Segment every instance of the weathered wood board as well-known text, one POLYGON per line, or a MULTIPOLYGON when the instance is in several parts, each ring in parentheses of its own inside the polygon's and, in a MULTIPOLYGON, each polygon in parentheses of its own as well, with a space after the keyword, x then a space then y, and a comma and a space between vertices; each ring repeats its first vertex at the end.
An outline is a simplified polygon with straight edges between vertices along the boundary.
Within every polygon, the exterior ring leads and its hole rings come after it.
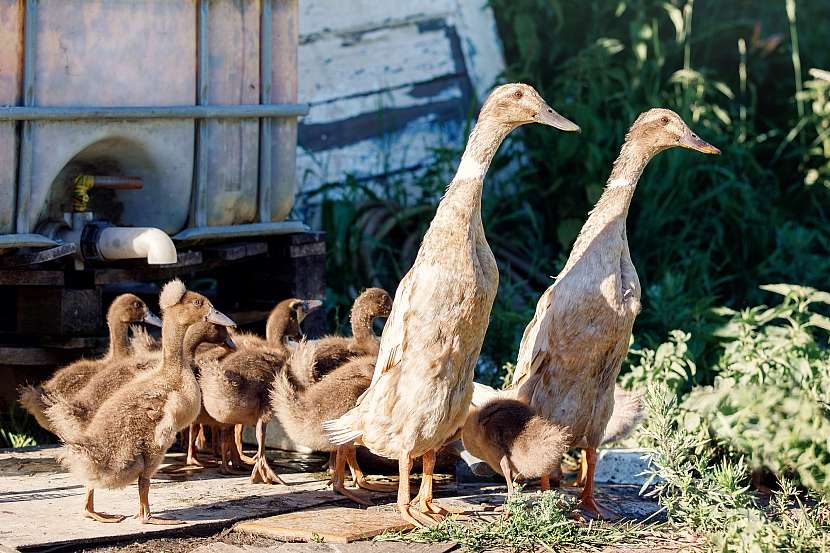
POLYGON ((392 532, 410 529, 411 525, 403 520, 396 510, 371 508, 365 509, 332 506, 325 508, 317 508, 252 520, 239 523, 234 527, 235 531, 245 532, 285 540, 322 541, 338 543, 346 543, 369 539, 388 531, 392 532))
POLYGON ((463 124, 492 86, 505 67, 492 10, 483 1, 431 0, 403 3, 393 2, 314 0, 300 3, 299 98, 311 104, 311 111, 300 123, 297 171, 300 193, 312 192, 322 184, 341 181, 348 175, 370 179, 390 172, 407 171, 420 167, 432 160, 434 147, 461 145, 463 124))

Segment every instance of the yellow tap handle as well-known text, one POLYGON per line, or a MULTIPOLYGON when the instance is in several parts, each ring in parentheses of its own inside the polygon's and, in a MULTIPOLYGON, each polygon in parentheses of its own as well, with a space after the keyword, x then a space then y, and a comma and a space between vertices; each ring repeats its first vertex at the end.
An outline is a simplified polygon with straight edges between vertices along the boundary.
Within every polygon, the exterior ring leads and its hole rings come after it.
POLYGON ((74 180, 74 185, 72 193, 73 209, 74 212, 83 212, 87 211, 88 203, 90 198, 88 192, 94 186, 95 182, 94 176, 86 175, 77 175, 74 180))

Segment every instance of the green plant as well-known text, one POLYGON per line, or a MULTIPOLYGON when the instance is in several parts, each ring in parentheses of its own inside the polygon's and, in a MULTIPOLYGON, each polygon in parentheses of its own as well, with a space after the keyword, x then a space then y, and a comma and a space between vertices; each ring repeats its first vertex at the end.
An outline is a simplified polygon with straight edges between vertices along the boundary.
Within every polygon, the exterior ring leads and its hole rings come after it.
POLYGON ((592 551, 617 543, 635 544, 652 535, 655 528, 632 523, 612 524, 597 523, 591 524, 578 524, 569 517, 574 505, 574 499, 555 490, 536 494, 515 493, 506 501, 503 514, 469 524, 465 524, 448 518, 431 528, 420 529, 407 534, 386 534, 379 539, 424 542, 454 541, 468 551, 502 550, 506 551, 567 550, 592 551))
POLYGON ((16 448, 33 446, 44 442, 41 438, 43 432, 39 430, 33 418, 15 405, 13 403, 8 411, 2 414, 2 419, 0 419, 0 448, 16 448))

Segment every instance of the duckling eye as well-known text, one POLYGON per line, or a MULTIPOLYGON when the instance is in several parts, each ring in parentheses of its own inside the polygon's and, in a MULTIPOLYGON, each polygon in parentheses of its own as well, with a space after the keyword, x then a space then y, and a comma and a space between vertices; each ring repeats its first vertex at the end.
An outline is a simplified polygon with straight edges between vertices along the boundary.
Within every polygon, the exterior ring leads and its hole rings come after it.
POLYGON ((662 116, 661 118, 661 122, 663 125, 667 125, 669 122, 669 118, 666 116, 662 116))
POLYGON ((514 98, 519 99, 521 99, 523 96, 523 92, 520 90, 516 90, 513 94, 514 98))
POLYGON ((197 307, 201 307, 202 305, 202 300, 198 299, 194 299, 193 301, 192 299, 192 304, 197 307))

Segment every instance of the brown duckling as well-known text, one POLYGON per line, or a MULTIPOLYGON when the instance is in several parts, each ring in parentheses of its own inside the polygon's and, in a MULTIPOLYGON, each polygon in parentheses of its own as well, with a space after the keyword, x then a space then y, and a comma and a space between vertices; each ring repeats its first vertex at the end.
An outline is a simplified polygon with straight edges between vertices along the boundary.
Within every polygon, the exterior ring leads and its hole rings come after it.
POLYGON ((134 294, 121 294, 110 304, 106 318, 109 331, 109 346, 107 351, 100 359, 81 359, 57 370, 51 378, 39 386, 25 386, 21 388, 19 403, 33 416, 43 428, 52 431, 51 423, 45 413, 47 407, 46 396, 59 395, 69 398, 79 392, 89 381, 96 374, 108 363, 121 361, 129 357, 132 353, 129 331, 131 325, 140 322, 161 327, 161 320, 149 310, 145 303, 134 294))
POLYGON ((335 491, 361 504, 372 504, 367 500, 345 488, 344 477, 345 462, 349 464, 355 484, 359 488, 377 491, 390 491, 389 488, 368 483, 357 463, 354 444, 345 444, 338 446, 331 444, 323 427, 323 422, 340 416, 353 407, 360 396, 370 385, 376 359, 374 355, 356 357, 333 369, 318 381, 306 386, 295 376, 291 368, 295 363, 301 367, 313 366, 314 348, 305 347, 305 342, 301 342, 297 350, 289 360, 289 369, 278 372, 271 391, 271 406, 274 414, 290 439, 296 443, 317 451, 337 452, 329 468, 333 469, 332 484, 335 491))
POLYGON ((524 478, 535 478, 548 475, 558 467, 562 456, 567 449, 570 438, 566 430, 537 415, 524 403, 510 399, 492 399, 480 407, 472 407, 462 431, 462 439, 465 448, 475 456, 484 460, 494 470, 506 478, 509 495, 514 492, 514 479, 520 475, 524 478))
POLYGON ((295 362, 291 364, 291 369, 301 384, 309 385, 353 358, 370 355, 377 357, 380 344, 379 337, 374 334, 373 323, 375 319, 387 317, 392 310, 392 297, 382 288, 368 288, 355 299, 350 315, 350 320, 353 336, 327 336, 321 339, 307 342, 305 348, 314 346, 314 353, 302 356, 313 362, 303 365, 295 362))
MULTIPOLYGON (((197 360, 200 368, 200 381, 205 409, 210 416, 223 426, 223 435, 228 435, 227 426, 240 424, 255 425, 258 447, 251 476, 252 483, 260 481, 267 483, 284 482, 269 466, 265 453, 265 424, 272 414, 268 397, 271 384, 278 371, 282 370, 289 355, 284 338, 300 339, 300 324, 308 312, 318 306, 321 302, 290 299, 279 303, 268 320, 273 321, 267 347, 256 345, 242 346, 237 342, 238 350, 220 359, 197 360)), ((226 438, 222 438, 222 452, 226 451, 226 438)))
POLYGON ((158 468, 168 448, 173 444, 177 432, 191 423, 198 415, 201 403, 200 389, 192 368, 192 361, 183 347, 187 328, 204 320, 222 326, 233 326, 233 321, 215 309, 204 296, 187 290, 182 282, 177 279, 165 284, 159 300, 163 315, 162 338, 162 362, 157 368, 147 371, 130 381, 104 400, 88 424, 74 416, 71 405, 60 396, 46 412, 64 442, 62 461, 76 475, 88 483, 83 515, 101 522, 120 522, 124 517, 99 513, 94 510, 93 497, 95 487, 121 488, 138 479, 139 509, 137 516, 142 523, 169 524, 180 522, 151 516, 148 498, 150 479, 158 468))

